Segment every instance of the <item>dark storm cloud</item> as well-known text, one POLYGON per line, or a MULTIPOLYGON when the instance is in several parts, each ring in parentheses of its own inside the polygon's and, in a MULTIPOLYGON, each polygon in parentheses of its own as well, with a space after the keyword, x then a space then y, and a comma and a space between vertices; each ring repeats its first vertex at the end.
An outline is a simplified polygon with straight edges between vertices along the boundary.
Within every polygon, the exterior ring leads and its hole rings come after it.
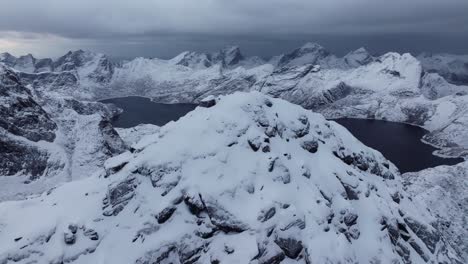
POLYGON ((10 35, 14 35, 15 42, 28 39, 25 43, 41 43, 32 41, 41 38, 50 45, 69 45, 78 44, 98 47, 115 51, 129 47, 157 46, 161 49, 171 50, 175 45, 181 48, 193 46, 198 50, 202 47, 213 46, 230 41, 260 45, 274 41, 285 43, 295 42, 317 36, 325 39, 331 35, 346 38, 350 36, 374 36, 394 34, 399 35, 407 33, 430 35, 451 34, 451 36, 468 36, 468 0, 462 0, 286 0, 101 0, 0 0, 0 33, 0 38, 6 39, 10 35))

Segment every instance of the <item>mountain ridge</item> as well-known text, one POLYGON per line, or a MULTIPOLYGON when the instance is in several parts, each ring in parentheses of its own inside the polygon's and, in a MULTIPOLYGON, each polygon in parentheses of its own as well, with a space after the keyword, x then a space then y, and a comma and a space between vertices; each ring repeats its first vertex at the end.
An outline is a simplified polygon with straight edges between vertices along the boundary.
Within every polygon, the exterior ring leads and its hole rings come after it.
POLYGON ((46 262, 90 263, 98 260, 115 263, 344 263, 424 263, 428 262, 461 263, 452 247, 432 224, 437 220, 417 202, 411 200, 402 187, 399 171, 378 152, 363 145, 341 126, 299 106, 255 92, 234 94, 218 98, 211 108, 199 107, 178 121, 167 124, 154 134, 144 138, 129 151, 108 160, 105 165, 106 171, 83 180, 65 184, 37 198, 25 201, 0 203, 0 224, 4 230, 0 239, 0 260, 24 263, 34 259, 46 262))

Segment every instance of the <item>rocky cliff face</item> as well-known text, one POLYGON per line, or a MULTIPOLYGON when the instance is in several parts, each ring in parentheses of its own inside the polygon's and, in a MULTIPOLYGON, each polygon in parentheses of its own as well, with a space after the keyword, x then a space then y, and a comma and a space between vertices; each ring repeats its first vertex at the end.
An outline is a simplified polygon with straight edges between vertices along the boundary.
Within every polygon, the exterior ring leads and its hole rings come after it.
POLYGON ((89 176, 102 166, 104 160, 123 151, 126 147, 108 121, 118 111, 99 103, 87 103, 78 101, 50 91, 46 92, 28 88, 22 84, 21 75, 4 66, 0 65, 0 189, 0 200, 22 198, 26 195, 40 193, 57 184, 57 183, 89 176))
POLYGON ((0 173, 4 176, 13 176, 22 173, 29 175, 34 178, 43 174, 47 167, 48 153, 36 145, 38 141, 52 142, 56 137, 57 126, 48 113, 38 104, 33 99, 30 91, 20 84, 18 78, 13 71, 0 65, 0 153, 0 173), (33 144, 27 144, 28 141, 33 144))
POLYGON ((92 263, 100 261, 118 263, 462 263, 457 253, 440 233, 433 221, 438 221, 420 204, 413 200, 403 188, 398 170, 379 153, 363 145, 341 126, 301 107, 256 93, 246 94, 239 93, 220 98, 209 108, 198 108, 178 121, 162 127, 156 134, 144 138, 134 146, 133 152, 126 152, 105 162, 106 171, 100 175, 66 184, 51 191, 39 198, 0 204, 0 224, 2 231, 0 238, 0 262, 28 263, 33 260, 45 263, 92 263))

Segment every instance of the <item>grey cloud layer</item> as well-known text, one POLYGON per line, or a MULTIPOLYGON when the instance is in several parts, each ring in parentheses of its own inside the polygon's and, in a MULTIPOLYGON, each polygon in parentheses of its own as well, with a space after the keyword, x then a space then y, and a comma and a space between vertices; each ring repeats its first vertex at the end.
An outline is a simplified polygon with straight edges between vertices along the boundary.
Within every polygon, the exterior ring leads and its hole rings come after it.
POLYGON ((222 35, 241 34, 283 34, 287 33, 302 34, 378 32, 451 32, 464 34, 468 32, 468 0, 462 0, 330 0, 213 0, 140 0, 136 1, 120 0, 39 0, 0 0, 0 31, 12 31, 54 34, 70 38, 89 38, 123 36, 191 33, 198 34, 218 34, 222 35))

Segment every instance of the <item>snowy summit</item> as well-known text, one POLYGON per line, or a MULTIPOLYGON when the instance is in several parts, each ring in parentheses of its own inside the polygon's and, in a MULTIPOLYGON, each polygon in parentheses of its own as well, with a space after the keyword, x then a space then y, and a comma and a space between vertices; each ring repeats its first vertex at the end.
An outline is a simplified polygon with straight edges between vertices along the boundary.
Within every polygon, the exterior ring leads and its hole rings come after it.
POLYGON ((432 224, 434 220, 423 205, 411 199, 403 188, 398 170, 378 152, 363 145, 341 126, 299 106, 255 92, 235 94, 218 98, 211 107, 200 107, 179 120, 163 126, 155 134, 145 136, 128 151, 107 161, 105 165, 106 172, 85 179, 64 184, 36 198, 20 201, 0 203, 0 263, 278 263, 460 263, 450 245, 432 224))

